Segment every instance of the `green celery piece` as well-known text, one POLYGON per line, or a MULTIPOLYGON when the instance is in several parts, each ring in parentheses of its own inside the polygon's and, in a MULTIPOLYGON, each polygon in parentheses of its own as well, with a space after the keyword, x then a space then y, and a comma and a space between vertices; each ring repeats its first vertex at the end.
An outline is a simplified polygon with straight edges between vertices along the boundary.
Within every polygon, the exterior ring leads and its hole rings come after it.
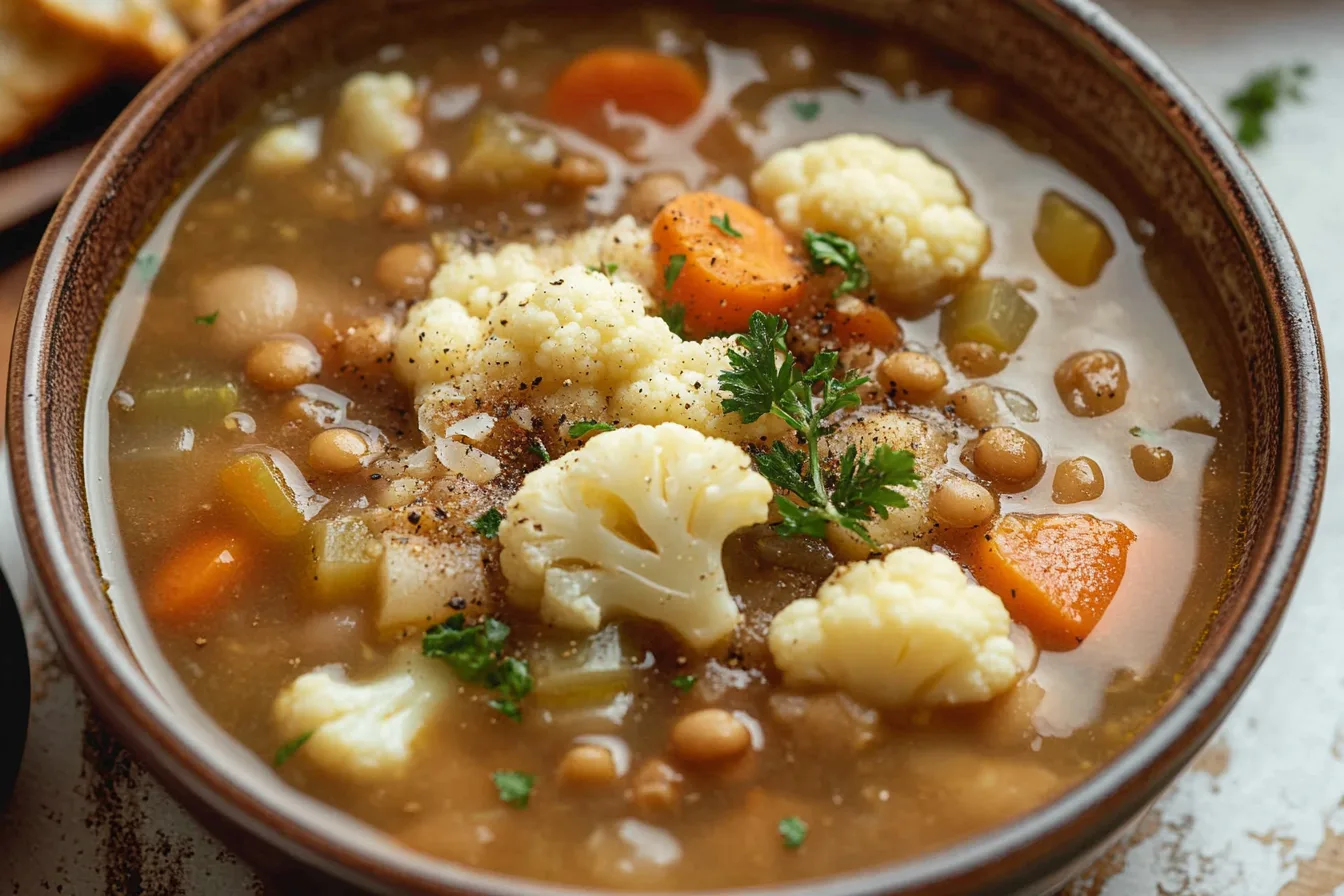
POLYGON ((134 403, 128 412, 135 418, 150 422, 199 427, 216 426, 238 406, 238 390, 233 383, 196 384, 150 387, 132 392, 134 403))
POLYGON ((986 343, 998 352, 1013 353, 1019 348, 1037 319, 1038 313, 1021 295, 1015 286, 1003 279, 980 280, 965 288, 950 302, 941 309, 940 337, 943 344, 949 346, 964 342, 986 343))
POLYGON ((378 542, 363 521, 350 517, 316 520, 310 524, 312 559, 312 592, 321 604, 330 605, 355 600, 374 586, 379 564, 378 542))

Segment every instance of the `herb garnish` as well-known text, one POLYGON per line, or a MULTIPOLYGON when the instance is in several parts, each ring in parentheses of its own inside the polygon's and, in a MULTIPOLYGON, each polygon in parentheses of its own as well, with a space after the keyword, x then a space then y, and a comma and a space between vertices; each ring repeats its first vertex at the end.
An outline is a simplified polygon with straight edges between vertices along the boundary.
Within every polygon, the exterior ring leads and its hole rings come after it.
POLYGON ((670 291, 673 285, 680 273, 686 261, 686 255, 682 254, 673 254, 669 259, 664 271, 664 285, 666 291, 670 291))
POLYGON ((574 439, 580 438, 591 433, 597 433, 613 431, 616 427, 608 423, 589 420, 585 420, 576 422, 569 427, 568 434, 569 438, 574 439))
POLYGON ((820 274, 830 267, 839 267, 845 274, 845 278, 832 294, 838 296, 853 291, 866 289, 870 282, 870 275, 854 243, 832 232, 817 232, 807 228, 803 236, 803 242, 811 258, 813 271, 820 274))
POLYGON ((1239 117, 1236 133, 1237 140, 1248 148, 1260 145, 1268 138, 1267 117, 1279 108, 1282 100, 1301 102, 1306 98, 1302 88, 1305 80, 1313 75, 1313 68, 1309 64, 1299 63, 1289 67, 1277 67, 1254 73, 1239 91, 1229 96, 1226 101, 1227 110, 1239 117))
POLYGON ((552 459, 545 445, 540 440, 534 439, 529 442, 527 447, 529 451, 538 457, 544 463, 550 463, 552 459))
POLYGON ((303 733, 281 745, 276 751, 273 760, 273 766, 279 768, 294 756, 315 733, 315 729, 303 733))
POLYGON ((618 269, 619 265, 616 263, 607 263, 599 266, 587 265, 586 270, 597 273, 604 273, 609 276, 615 273, 618 269))
POLYGON ((789 104, 792 112, 800 121, 809 122, 815 120, 818 116, 821 110, 821 103, 817 100, 808 100, 792 99, 789 104))
POLYGON ((497 537, 500 525, 504 519, 504 515, 498 508, 492 507, 470 522, 471 527, 480 535, 487 538, 493 538, 497 537))
POLYGON ((193 321, 197 324, 209 326, 214 324, 219 316, 220 312, 217 310, 212 313, 195 317, 193 321))
POLYGON ((480 684, 499 693, 498 697, 487 702, 489 706, 516 721, 521 721, 521 711, 518 702, 532 690, 533 680, 526 662, 502 654, 510 632, 508 624, 487 616, 478 625, 466 626, 464 613, 456 613, 447 620, 426 630, 422 640, 422 654, 427 657, 441 659, 448 663, 460 680, 472 684, 480 684))
POLYGON ((804 842, 807 836, 809 828, 806 822, 797 816, 790 816, 779 820, 778 829, 785 848, 792 850, 799 848, 804 842))
POLYGON ((735 238, 740 238, 744 235, 732 226, 729 216, 726 211, 722 216, 711 216, 710 221, 715 227, 728 236, 735 238))
POLYGON ((697 679, 695 675, 687 674, 674 677, 671 681, 672 686, 682 693, 687 693, 692 689, 697 679))
POLYGON ((857 534, 876 548, 864 523, 874 515, 887 518, 889 508, 906 508, 906 500, 894 487, 913 487, 919 480, 912 453, 880 445, 870 454, 860 456, 853 444, 842 455, 838 468, 824 473, 820 462, 819 439, 835 430, 824 421, 840 409, 857 407, 861 402, 858 390, 868 378, 855 372, 836 380, 837 352, 820 352, 805 372, 784 343, 788 325, 779 317, 758 311, 752 313, 747 333, 739 335, 729 353, 730 368, 720 375, 720 386, 727 394, 723 401, 724 412, 737 412, 746 424, 771 413, 795 429, 808 449, 805 453, 775 441, 769 450, 755 455, 756 467, 770 482, 803 500, 802 506, 782 494, 774 498, 783 520, 775 527, 781 535, 825 536, 827 523, 835 523, 857 534), (822 389, 819 396, 813 393, 818 383, 822 389))
POLYGON ((1129 428, 1129 434, 1134 437, 1144 441, 1150 441, 1156 438, 1160 433, 1137 425, 1129 428))
POLYGON ((668 326, 672 333, 680 338, 685 338, 685 322, 686 310, 684 305, 674 303, 665 305, 660 312, 660 317, 668 326))
POLYGON ((534 782, 534 775, 522 772, 507 770, 501 770, 492 773, 492 779, 497 791, 500 800, 507 804, 521 809, 527 807, 534 782))

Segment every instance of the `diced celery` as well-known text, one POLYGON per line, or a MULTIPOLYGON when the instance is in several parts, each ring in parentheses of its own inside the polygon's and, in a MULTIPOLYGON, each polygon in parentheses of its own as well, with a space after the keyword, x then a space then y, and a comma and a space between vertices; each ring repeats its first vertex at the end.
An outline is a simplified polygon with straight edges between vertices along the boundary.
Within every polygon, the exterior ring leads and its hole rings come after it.
POLYGON ((238 390, 233 383, 216 384, 192 384, 150 387, 131 393, 134 400, 128 412, 136 418, 149 422, 206 428, 221 424, 225 416, 236 409, 238 402, 238 390))
POLYGON ((1037 312, 1010 282, 1000 279, 979 280, 963 289, 941 310, 940 337, 944 344, 949 346, 965 342, 983 343, 1000 352, 1012 353, 1020 346, 1037 319, 1037 312))
POLYGON ((219 479, 221 490, 228 499, 241 509, 266 532, 276 537, 284 538, 299 534, 304 529, 305 517, 292 492, 271 460, 262 454, 245 454, 221 469, 219 479))
POLYGON ((1091 214, 1058 193, 1048 191, 1042 198, 1033 237, 1038 254, 1057 276, 1069 284, 1080 287, 1092 284, 1100 277, 1102 270, 1115 251, 1114 243, 1102 223, 1091 214))
POLYGON ((535 679, 534 693, 539 705, 549 708, 581 707, 607 704, 617 695, 631 690, 633 677, 622 640, 619 626, 611 625, 590 636, 584 644, 568 655, 557 652, 544 653, 531 661, 535 679))
POLYGON ((314 521, 310 526, 312 563, 312 593, 319 602, 328 605, 354 600, 374 588, 382 550, 380 543, 361 520, 348 517, 314 521))
POLYGON ((559 147, 552 136, 513 115, 489 110, 481 113, 473 125, 470 149, 454 173, 454 183, 469 189, 492 191, 516 191, 533 192, 544 188, 554 179, 559 159, 559 147))

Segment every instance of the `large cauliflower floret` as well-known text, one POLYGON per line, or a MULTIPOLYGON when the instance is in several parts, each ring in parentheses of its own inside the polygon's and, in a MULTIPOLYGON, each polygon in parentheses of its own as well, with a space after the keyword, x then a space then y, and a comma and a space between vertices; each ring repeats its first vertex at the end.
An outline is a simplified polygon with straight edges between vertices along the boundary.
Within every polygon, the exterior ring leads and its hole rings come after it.
POLYGON ((789 686, 838 688, 876 708, 984 702, 1012 687, 1021 673, 1009 635, 1009 614, 995 594, 968 581, 958 564, 949 557, 918 548, 902 548, 883 557, 839 568, 819 589, 815 598, 794 601, 773 619, 767 640, 774 660, 789 686))
POLYGON ((579 449, 529 474, 508 506, 499 534, 502 567, 512 601, 538 609, 545 620, 567 628, 594 632, 609 615, 629 615, 663 623, 694 648, 705 648, 729 636, 741 617, 727 585, 721 557, 724 539, 736 529, 766 521, 772 490, 767 480, 753 469, 748 455, 735 445, 672 423, 655 427, 637 426, 596 435, 579 449))
POLYGON ((953 173, 917 149, 896 146, 874 135, 844 134, 774 153, 751 177, 754 194, 785 228, 797 234, 806 228, 834 232, 854 242, 869 269, 875 289, 896 299, 919 301, 937 297, 979 268, 989 252, 989 230, 974 212, 953 173))
POLYGON ((336 112, 334 129, 341 143, 357 156, 377 167, 386 166, 396 157, 416 147, 421 139, 423 129, 420 120, 414 113, 416 90, 414 82, 407 74, 399 72, 389 73, 361 72, 350 78, 342 87, 336 112))
POLYGON ((401 776, 409 764, 413 742, 455 685, 445 667, 420 655, 418 649, 409 647, 398 650, 383 677, 367 682, 349 682, 341 665, 322 666, 298 677, 277 696, 271 713, 280 737, 287 741, 311 733, 302 747, 302 755, 328 773, 359 782, 373 782, 401 776))
POLYGON ((615 280, 636 283, 647 289, 654 283, 655 267, 649 230, 627 215, 609 224, 592 227, 555 242, 540 245, 509 243, 492 252, 473 253, 455 242, 442 243, 439 248, 443 263, 430 284, 431 297, 454 299, 475 317, 486 318, 505 291, 517 283, 543 281, 562 268, 577 265, 598 270, 615 280))
POLYGON ((677 422, 708 434, 739 441, 779 436, 784 425, 770 416, 745 425, 738 416, 723 414, 717 376, 727 365, 728 338, 686 342, 671 332, 664 320, 646 313, 647 293, 642 287, 572 265, 541 280, 515 282, 500 294, 483 321, 473 316, 461 302, 443 297, 415 305, 398 339, 396 365, 402 379, 417 389, 421 428, 431 439, 442 437, 447 426, 476 411, 477 402, 500 396, 530 404, 546 417, 564 415, 569 421, 590 418, 616 424, 677 422))

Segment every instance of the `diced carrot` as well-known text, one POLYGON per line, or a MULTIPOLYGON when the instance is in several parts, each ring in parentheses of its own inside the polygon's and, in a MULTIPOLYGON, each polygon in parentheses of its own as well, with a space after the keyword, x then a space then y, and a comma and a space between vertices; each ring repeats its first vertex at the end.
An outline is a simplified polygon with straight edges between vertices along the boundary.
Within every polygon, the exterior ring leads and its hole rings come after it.
POLYGON ((187 622, 217 609, 232 587, 237 584, 246 568, 246 551, 243 540, 232 533, 217 532, 204 535, 186 544, 167 556, 153 578, 145 598, 146 611, 153 619, 175 624, 187 622))
POLYGON ((778 313, 804 298, 805 268, 794 255, 787 237, 771 220, 752 207, 731 198, 708 192, 692 192, 677 197, 665 205, 653 222, 652 234, 668 303, 684 305, 687 329, 692 335, 745 330, 752 311, 778 313))
POLYGON ((684 59, 662 55, 647 49, 610 47, 591 51, 575 59, 550 85, 546 101, 546 114, 551 119, 597 136, 605 136, 604 106, 609 102, 622 112, 640 114, 667 125, 682 124, 698 110, 705 96, 705 84, 699 73, 684 59))
POLYGON ((971 552, 971 568, 981 583, 1001 597, 1013 618, 1030 629, 1041 647, 1064 651, 1078 646, 1094 628, 1118 590, 1124 575, 1128 548, 1136 536, 1126 525, 1085 514, 1006 514, 976 541, 971 552))
POLYGON ((832 334, 842 347, 859 343, 865 343, 876 348, 889 351, 899 346, 903 341, 903 332, 899 324, 884 310, 863 300, 852 297, 842 297, 835 305, 826 311, 826 322, 831 325, 832 334))

